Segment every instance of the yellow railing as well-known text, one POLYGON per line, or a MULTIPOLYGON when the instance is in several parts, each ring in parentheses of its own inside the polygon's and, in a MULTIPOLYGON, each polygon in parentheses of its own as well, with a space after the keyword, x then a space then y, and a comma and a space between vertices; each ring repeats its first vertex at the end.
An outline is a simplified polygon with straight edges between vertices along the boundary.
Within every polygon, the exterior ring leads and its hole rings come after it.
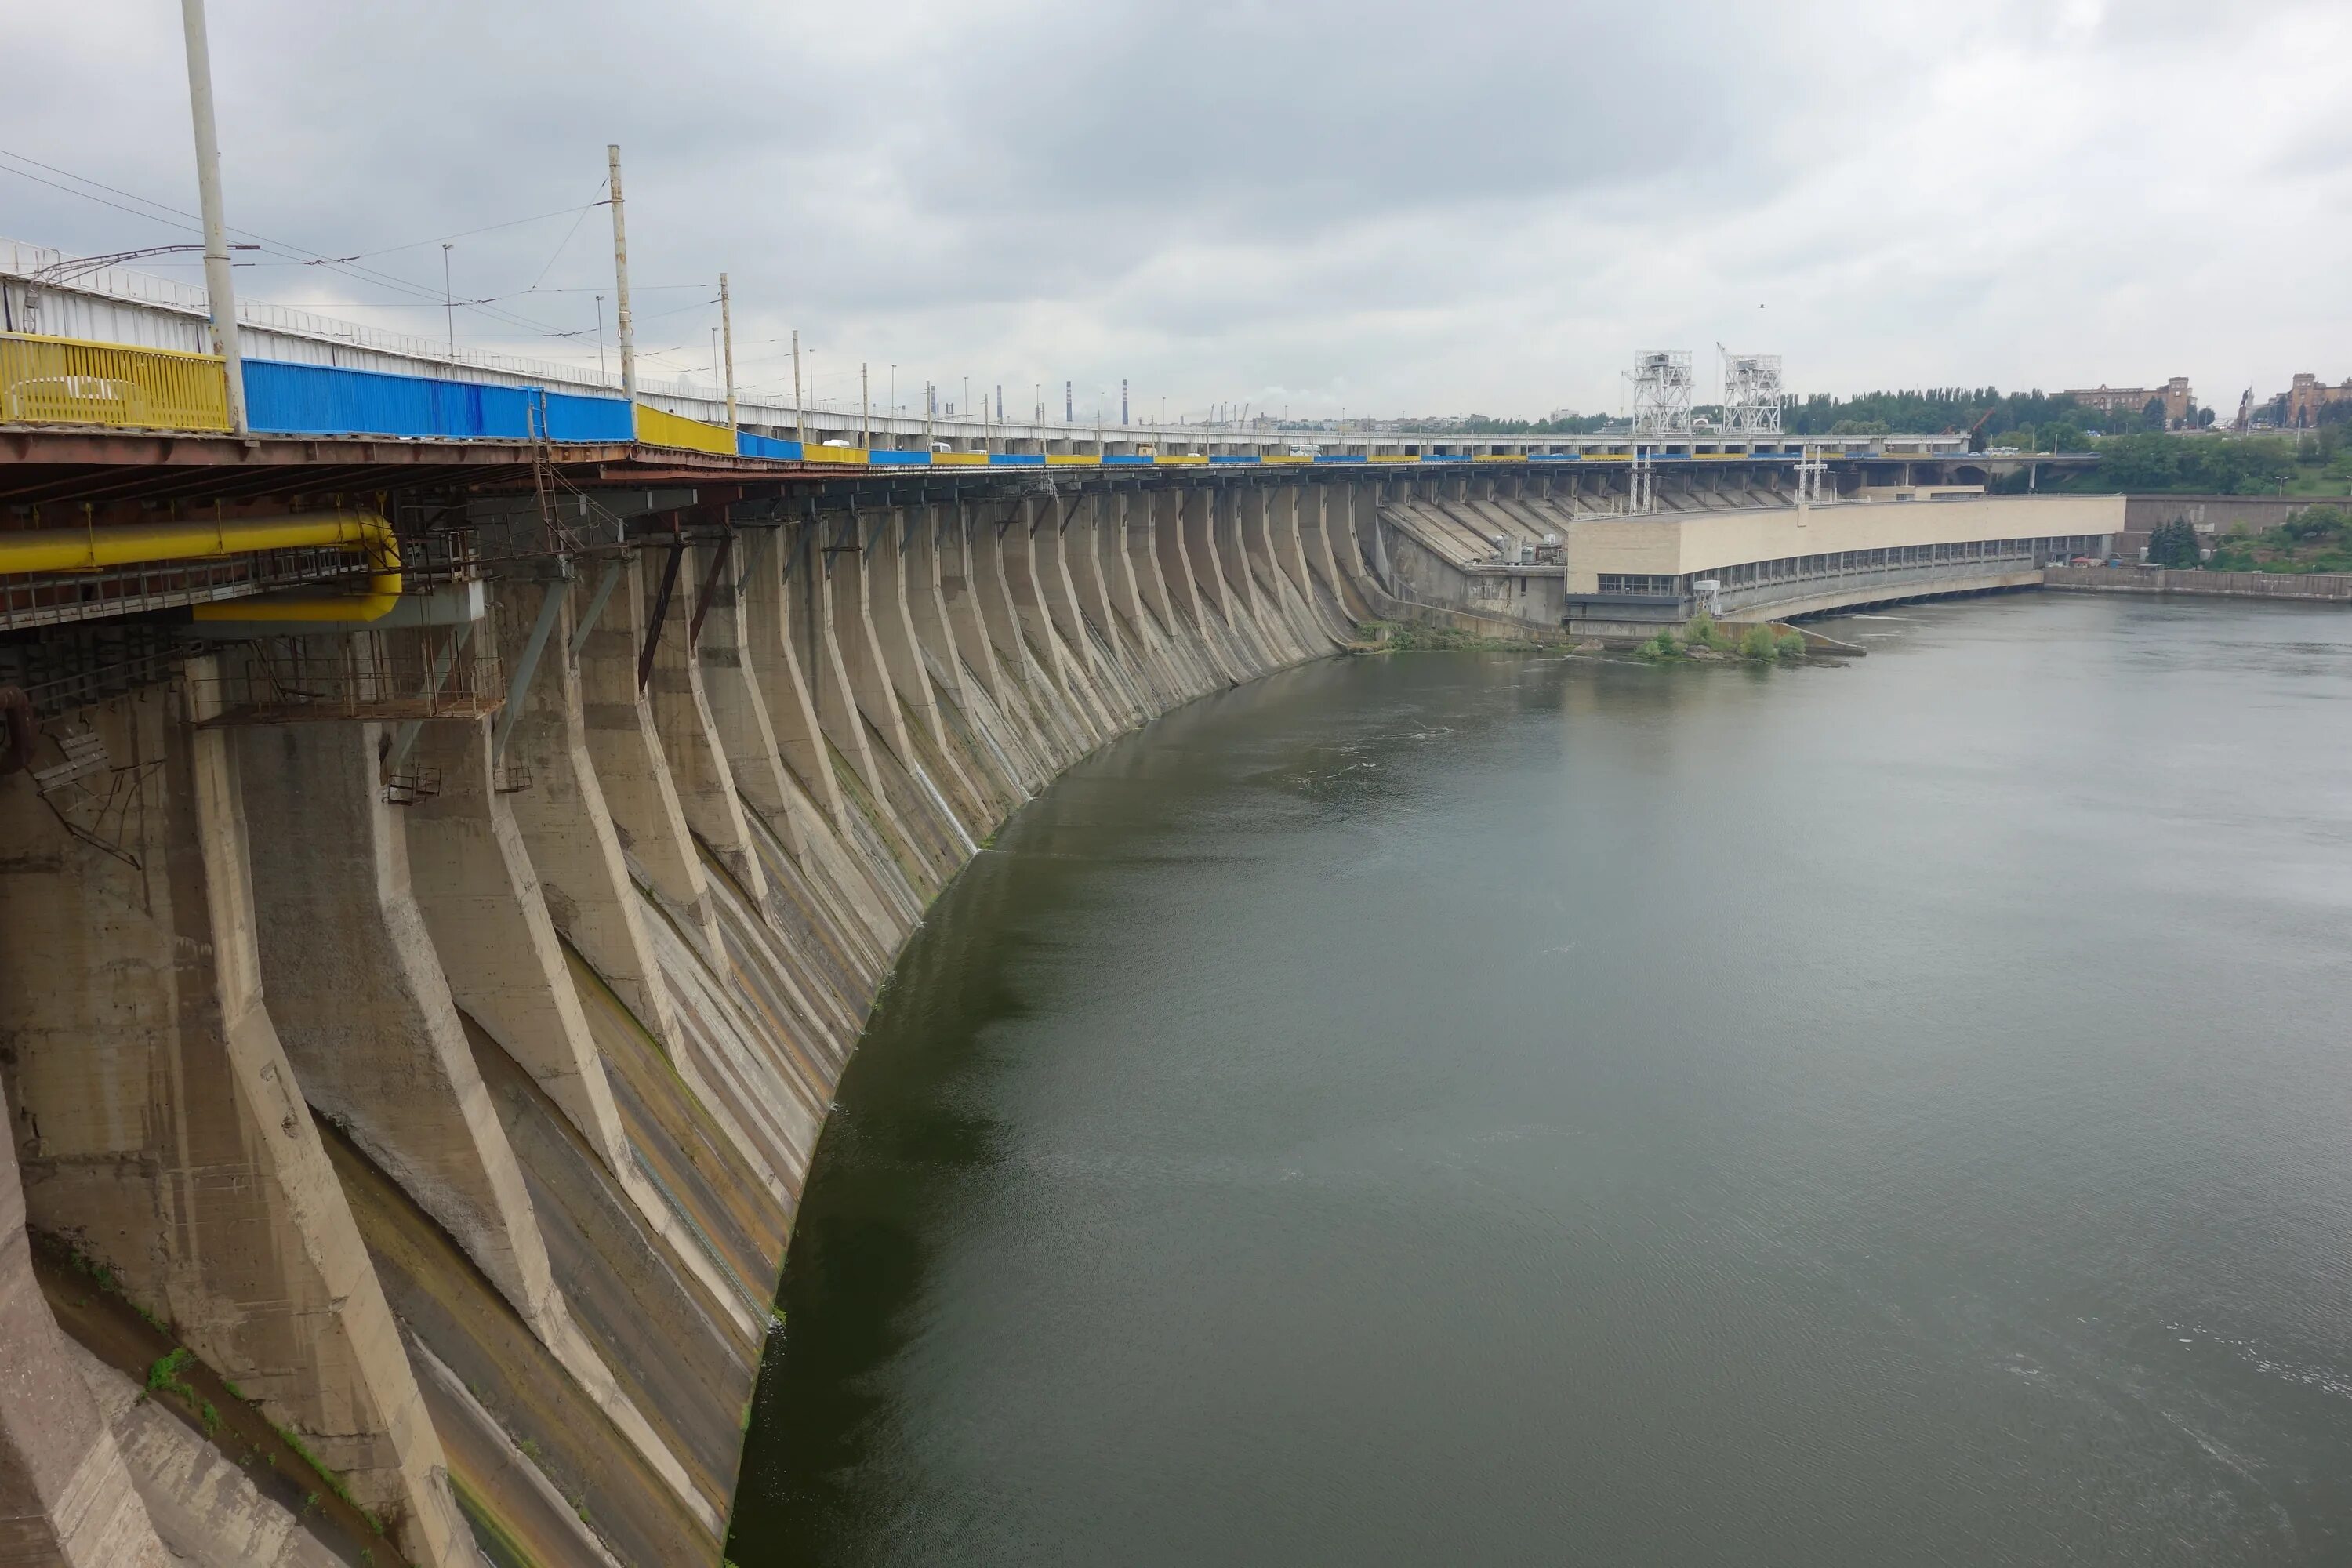
POLYGON ((989 456, 984 452, 933 452, 931 458, 932 464, 939 466, 985 466, 989 456))
POLYGON ((733 428, 707 424, 640 404, 635 406, 635 436, 640 444, 704 452, 731 457, 737 455, 738 445, 733 428))
POLYGON ((0 332, 0 422, 98 426, 110 428, 219 431, 230 429, 224 362, 210 355, 50 337, 0 332))
POLYGON ((870 463, 869 450, 861 447, 827 446, 820 442, 807 442, 803 445, 803 461, 809 463, 825 463, 860 465, 870 463))

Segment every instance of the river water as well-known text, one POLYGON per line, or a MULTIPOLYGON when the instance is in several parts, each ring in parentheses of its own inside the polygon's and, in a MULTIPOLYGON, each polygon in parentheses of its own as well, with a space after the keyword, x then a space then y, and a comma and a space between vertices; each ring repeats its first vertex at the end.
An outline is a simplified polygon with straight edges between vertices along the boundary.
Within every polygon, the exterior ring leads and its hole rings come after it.
POLYGON ((1184 708, 1083 763, 1019 816, 950 889, 912 944, 848 1073, 799 1218, 743 1474, 731 1554, 740 1564, 2185 1563, 2352 1563, 2352 616, 2326 609, 2044 596, 1921 606, 1827 625, 1872 652, 1846 668, 1764 670, 1423 653, 1326 662, 1184 708))

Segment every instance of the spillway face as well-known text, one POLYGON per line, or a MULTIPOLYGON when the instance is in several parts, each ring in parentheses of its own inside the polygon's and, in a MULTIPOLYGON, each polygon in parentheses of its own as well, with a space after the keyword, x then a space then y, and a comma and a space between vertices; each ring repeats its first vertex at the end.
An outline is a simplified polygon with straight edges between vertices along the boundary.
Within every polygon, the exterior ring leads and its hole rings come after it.
MULTIPOLYGON (((413 722, 391 701, 355 718, 297 721, 256 698, 278 675, 263 643, 223 642, 162 679, 47 721, 36 768, 0 780, 0 1080, 12 1137, 0 1148, 0 1563, 322 1564, 712 1564, 719 1562, 742 1437, 795 1207, 839 1078, 879 984, 929 903, 1004 818, 1078 758, 1180 702, 1346 647, 1382 601, 1367 547, 1373 517, 1339 489, 1053 493, 840 510, 656 536, 570 563, 490 570, 474 637, 494 654, 507 700, 413 722)), ((380 660, 411 633, 312 634, 313 662, 380 660)))

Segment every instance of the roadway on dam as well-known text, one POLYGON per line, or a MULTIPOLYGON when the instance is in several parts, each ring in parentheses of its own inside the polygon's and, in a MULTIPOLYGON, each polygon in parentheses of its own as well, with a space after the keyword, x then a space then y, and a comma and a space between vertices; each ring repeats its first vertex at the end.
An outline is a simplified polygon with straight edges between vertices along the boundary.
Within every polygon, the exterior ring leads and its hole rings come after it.
POLYGON ((739 1563, 2338 1563, 2352 1547, 2352 1067, 2342 1027, 2352 983, 2352 617, 2328 607, 2021 595, 1826 622, 1874 655, 1846 667, 1761 670, 1445 652, 1324 660, 1186 706, 1076 765, 962 873, 910 943, 846 1076, 802 1208, 738 1497, 730 1556, 739 1563))

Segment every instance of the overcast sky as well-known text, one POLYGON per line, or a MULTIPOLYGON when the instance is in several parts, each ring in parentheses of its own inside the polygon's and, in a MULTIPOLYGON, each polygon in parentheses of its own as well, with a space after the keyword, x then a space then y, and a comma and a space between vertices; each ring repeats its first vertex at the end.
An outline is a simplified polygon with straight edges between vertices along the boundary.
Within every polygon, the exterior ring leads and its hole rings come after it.
MULTIPOLYGON (((2295 370, 2352 374, 2352 3, 1841 0, 1402 4, 903 3, 888 6, 613 0, 211 0, 209 22, 230 224, 410 281, 429 299, 266 256, 236 274, 242 293, 442 335, 440 237, 532 217, 455 241, 455 290, 521 320, 460 310, 459 346, 594 360, 594 291, 611 281, 604 145, 624 144, 633 277, 648 373, 708 378, 716 274, 730 272, 740 382, 789 397, 791 328, 816 351, 820 395, 854 398, 860 358, 911 407, 922 384, 1003 385, 1016 417, 1038 384, 1075 380, 1083 418, 1127 376, 1139 413, 1244 401, 1292 414, 1614 411, 1635 350, 1692 348, 1710 385, 1716 344, 1785 354, 1791 390, 2147 384, 2181 373, 2227 417, 2244 385, 2273 392, 2295 370)), ((86 253, 187 239, 187 230, 33 182, 72 183, 25 158, 189 212, 196 206, 178 5, 170 0, 79 0, 11 9, 0 149, 0 235, 86 253)))

